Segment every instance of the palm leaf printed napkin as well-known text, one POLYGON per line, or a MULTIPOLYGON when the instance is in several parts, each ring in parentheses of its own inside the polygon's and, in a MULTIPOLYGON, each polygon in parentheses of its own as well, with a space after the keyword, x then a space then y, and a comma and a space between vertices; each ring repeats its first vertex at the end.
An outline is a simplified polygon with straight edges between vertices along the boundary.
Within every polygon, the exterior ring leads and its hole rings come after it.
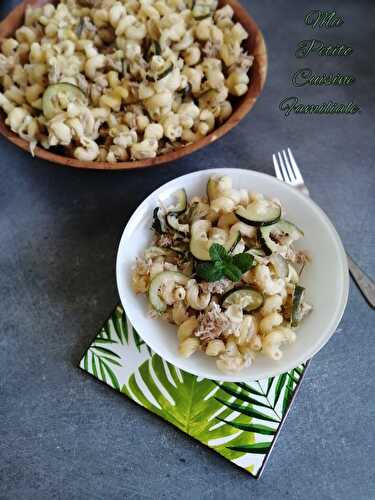
POLYGON ((120 304, 104 325, 80 362, 80 367, 95 377, 170 423, 250 473, 254 477, 259 478, 305 372, 307 363, 277 377, 248 383, 223 383, 201 378, 183 371, 172 365, 153 352, 142 340, 128 320, 120 304))

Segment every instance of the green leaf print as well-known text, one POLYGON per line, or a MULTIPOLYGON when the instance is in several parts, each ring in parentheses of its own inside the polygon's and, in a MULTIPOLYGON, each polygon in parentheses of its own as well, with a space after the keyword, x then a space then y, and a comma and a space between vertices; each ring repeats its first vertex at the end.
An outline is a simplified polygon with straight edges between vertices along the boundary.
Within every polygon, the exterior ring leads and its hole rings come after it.
POLYGON ((243 408, 241 404, 235 403, 227 402, 220 398, 216 398, 219 402, 231 409, 235 411, 241 412, 250 417, 255 418, 266 421, 279 423, 280 419, 277 414, 276 417, 269 416, 266 414, 259 412, 251 407, 247 407, 243 408))
MULTIPOLYGON (((224 384, 222 385, 221 386, 221 390, 231 395, 236 397, 241 401, 245 401, 249 403, 268 408, 270 406, 266 403, 263 403, 253 398, 248 396, 245 391, 240 390, 236 390, 230 387, 229 384, 224 384)), ((248 391, 248 388, 244 390, 248 391)))
MULTIPOLYGON (((236 398, 225 392, 221 391, 221 387, 212 381, 205 379, 200 379, 191 374, 181 371, 155 354, 138 368, 138 373, 130 376, 127 384, 122 387, 121 391, 151 411, 162 417, 186 433, 214 449, 219 453, 230 459, 238 458, 245 453, 240 450, 229 448, 229 444, 233 446, 240 446, 252 444, 255 440, 253 431, 227 424, 225 420, 229 419, 239 425, 251 423, 245 412, 234 416, 229 404, 236 398), (214 397, 221 392, 221 398, 214 397), (223 400, 229 406, 224 405, 223 400)), ((242 408, 240 400, 237 407, 242 408)))
POLYGON ((102 339, 105 341, 116 342, 118 341, 122 344, 128 343, 128 328, 126 316, 123 309, 121 305, 118 305, 112 315, 108 318, 100 332, 99 336, 96 340, 102 339))
POLYGON ((112 316, 113 325, 121 344, 128 343, 128 330, 126 318, 123 308, 121 306, 117 306, 113 315, 112 316))
POLYGON ((121 359, 120 355, 115 352, 108 347, 103 347, 103 343, 106 346, 117 343, 113 340, 100 337, 97 337, 86 353, 83 360, 83 368, 91 373, 100 380, 110 385, 115 389, 120 390, 120 385, 117 377, 110 365, 118 367, 122 366, 120 361, 121 359), (91 369, 88 368, 91 364, 91 369), (91 363, 89 362, 91 357, 91 363))
POLYGON ((268 435, 272 435, 276 434, 277 429, 275 429, 259 424, 242 424, 234 421, 227 421, 218 417, 216 417, 217 419, 226 423, 238 429, 245 430, 245 431, 254 432, 258 434, 268 435))
POLYGON ((281 395, 283 389, 287 380, 288 375, 289 374, 285 373, 281 375, 280 375, 277 381, 275 390, 274 407, 276 407, 278 401, 281 395))
POLYGON ((116 353, 110 350, 110 349, 95 345, 92 345, 90 349, 94 349, 100 353, 115 357, 119 359, 120 359, 120 356, 116 353))
POLYGON ((297 385, 301 376, 297 369, 293 369, 292 371, 288 373, 288 378, 287 383, 285 389, 282 407, 282 411, 284 415, 285 414, 293 398, 294 392, 297 385))
POLYGON ((232 450, 239 451, 245 453, 255 453, 260 454, 258 453, 266 454, 270 449, 272 445, 272 442, 258 442, 260 443, 249 444, 251 445, 235 446, 228 447, 232 450))
POLYGON ((97 337, 83 357, 80 366, 97 378, 177 427, 181 430, 253 474, 261 467, 264 457, 270 450, 283 417, 286 413, 291 402, 306 365, 301 365, 287 373, 266 380, 236 383, 220 382, 199 378, 191 374, 180 370, 152 352, 128 321, 122 306, 118 306, 112 315, 106 322, 97 337))

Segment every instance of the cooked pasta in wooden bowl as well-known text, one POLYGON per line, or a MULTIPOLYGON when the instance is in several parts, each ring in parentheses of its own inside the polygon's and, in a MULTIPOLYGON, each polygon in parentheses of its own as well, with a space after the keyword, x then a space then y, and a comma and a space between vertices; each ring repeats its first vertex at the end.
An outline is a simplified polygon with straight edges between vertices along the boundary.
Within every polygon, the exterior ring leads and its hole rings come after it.
POLYGON ((55 163, 79 168, 118 169, 145 167, 168 162, 189 154, 221 137, 237 124, 253 106, 265 82, 267 67, 266 49, 262 35, 256 24, 236 0, 175 0, 168 3, 164 0, 63 0, 53 3, 42 0, 27 0, 17 7, 0 25, 0 107, 3 111, 0 120, 0 132, 13 143, 37 156, 55 163))

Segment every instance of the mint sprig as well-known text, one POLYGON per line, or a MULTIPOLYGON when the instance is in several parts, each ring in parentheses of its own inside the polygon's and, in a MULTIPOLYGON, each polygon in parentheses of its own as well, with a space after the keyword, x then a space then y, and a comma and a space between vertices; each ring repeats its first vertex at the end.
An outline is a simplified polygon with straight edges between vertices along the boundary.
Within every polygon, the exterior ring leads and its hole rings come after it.
POLYGON ((198 263, 196 270, 198 276, 209 282, 219 281, 221 279, 225 277, 234 282, 240 281, 243 274, 249 270, 252 267, 254 258, 252 255, 245 253, 238 254, 232 257, 223 246, 215 242, 210 248, 209 251, 211 262, 202 262, 198 263))
POLYGON ((244 273, 248 271, 252 266, 254 260, 253 256, 247 253, 241 253, 233 256, 232 259, 233 264, 237 267, 244 273))
POLYGON ((223 268, 218 266, 216 266, 209 262, 200 262, 197 266, 197 274, 203 279, 210 282, 219 281, 223 276, 223 268))

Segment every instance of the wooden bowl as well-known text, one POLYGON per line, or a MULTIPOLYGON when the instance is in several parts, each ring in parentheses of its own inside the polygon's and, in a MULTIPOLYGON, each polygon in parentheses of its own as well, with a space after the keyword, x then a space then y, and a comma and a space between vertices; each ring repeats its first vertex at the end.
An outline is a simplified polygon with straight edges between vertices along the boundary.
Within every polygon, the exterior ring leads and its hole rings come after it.
MULTIPOLYGON (((153 158, 115 163, 103 162, 86 162, 58 154, 40 147, 35 148, 35 156, 64 166, 88 169, 117 170, 130 169, 149 167, 177 160, 217 140, 237 125, 252 108, 261 92, 265 82, 267 71, 267 53, 263 35, 255 22, 237 0, 219 0, 219 5, 229 4, 234 9, 234 18, 240 22, 249 34, 249 38, 242 43, 248 53, 254 56, 254 62, 250 70, 250 84, 247 92, 243 97, 232 99, 233 112, 226 122, 201 139, 191 144, 185 145, 153 158)), ((11 35, 23 24, 25 10, 28 5, 39 6, 51 2, 51 0, 25 0, 12 11, 0 24, 0 42, 11 35)), ((1 111, 0 118, 0 133, 8 140, 29 153, 29 143, 11 131, 5 123, 5 114, 1 111)), ((52 0, 52 4, 59 2, 56 0, 52 0)))

